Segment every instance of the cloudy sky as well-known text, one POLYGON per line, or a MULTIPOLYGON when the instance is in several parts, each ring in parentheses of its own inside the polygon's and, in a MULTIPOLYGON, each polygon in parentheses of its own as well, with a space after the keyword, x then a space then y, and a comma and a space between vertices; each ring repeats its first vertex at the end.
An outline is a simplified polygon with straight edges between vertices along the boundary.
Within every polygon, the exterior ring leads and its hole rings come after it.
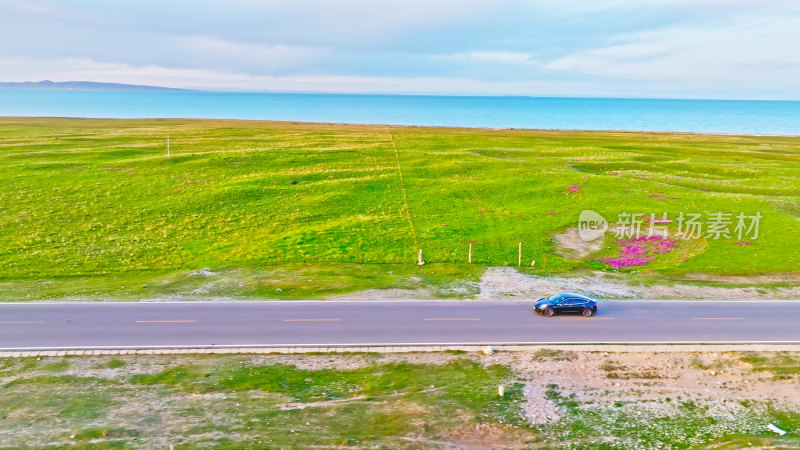
POLYGON ((243 1, 178 0, 96 1, 0 0, 0 81, 81 80, 220 90, 532 95, 537 96, 593 96, 772 99, 800 99, 800 0, 403 0, 329 0, 243 1))

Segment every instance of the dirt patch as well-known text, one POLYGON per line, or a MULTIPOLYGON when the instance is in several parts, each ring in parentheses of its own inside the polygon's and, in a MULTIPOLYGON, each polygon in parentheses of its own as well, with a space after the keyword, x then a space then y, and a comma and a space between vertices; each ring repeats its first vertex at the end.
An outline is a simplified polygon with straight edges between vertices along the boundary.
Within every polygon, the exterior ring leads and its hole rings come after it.
POLYGON ((480 291, 478 299, 484 300, 499 299, 511 296, 520 296, 530 298, 538 298, 564 291, 573 292, 581 292, 601 298, 642 298, 642 293, 624 284, 606 280, 601 273, 583 277, 543 276, 523 274, 511 267, 494 267, 486 270, 479 283, 480 291))
MULTIPOLYGON (((777 408, 783 411, 800 411, 797 373, 777 378, 771 371, 755 371, 739 352, 696 349, 701 346, 675 348, 609 347, 608 351, 566 349, 542 346, 532 351, 454 354, 446 353, 286 355, 198 355, 41 358, 34 369, 10 366, 0 371, 0 381, 5 386, 18 372, 31 377, 30 370, 51 374, 53 362, 68 361, 68 369, 57 373, 125 380, 132 375, 161 372, 164 368, 187 365, 217 367, 220 363, 240 365, 290 364, 310 370, 327 369, 345 370, 375 364, 397 363, 420 364, 445 364, 457 359, 469 359, 484 365, 504 365, 513 370, 506 384, 523 383, 522 396, 514 399, 524 417, 538 430, 563 430, 532 436, 530 429, 516 422, 478 421, 471 413, 459 415, 454 425, 431 433, 426 430, 432 412, 411 399, 403 399, 409 392, 396 392, 372 398, 359 395, 303 403, 280 394, 251 390, 240 392, 198 392, 163 389, 120 390, 104 419, 96 424, 91 417, 78 420, 71 416, 53 417, 41 421, 39 410, 21 405, 7 411, 6 420, 29 420, 31 425, 0 430, 0 445, 17 445, 22 442, 43 442, 65 446, 90 442, 75 433, 99 427, 124 439, 135 439, 138 446, 161 447, 184 444, 182 436, 192 436, 192 442, 226 439, 245 442, 261 435, 249 431, 223 432, 217 428, 233 428, 245 418, 256 425, 262 416, 235 416, 256 404, 266 412, 288 410, 299 415, 312 410, 324 411, 322 416, 310 416, 297 426, 298 432, 344 409, 366 402, 378 410, 386 407, 387 417, 402 417, 409 426, 380 442, 391 448, 401 441, 418 448, 579 448, 600 440, 616 448, 643 447, 605 428, 589 436, 570 438, 562 434, 578 413, 624 415, 630 426, 648 426, 657 417, 661 426, 672 420, 680 423, 688 405, 696 405, 709 420, 701 426, 718 427, 740 434, 762 432, 769 422, 764 408, 777 408), (130 435, 129 430, 148 430, 144 433, 130 435), (565 399, 580 406, 567 406, 565 399)), ((800 351, 760 352, 756 356, 780 362, 800 360, 800 351)), ((36 399, 37 389, 50 389, 48 384, 32 384, 24 394, 36 399)), ((442 395, 441 387, 416 393, 442 395)), ((675 436, 675 442, 687 436, 702 440, 691 433, 675 436)))
POLYGON ((446 442, 450 448, 474 450, 492 448, 529 448, 522 437, 511 428, 491 423, 477 423, 467 426, 457 427, 450 430, 446 437, 448 438, 446 442))
POLYGON ((412 289, 374 289, 334 296, 328 299, 334 301, 368 300, 372 301, 431 300, 444 297, 471 298, 482 301, 505 300, 512 298, 534 299, 560 292, 578 292, 601 299, 669 299, 692 300, 728 300, 793 299, 800 298, 800 285, 788 286, 769 286, 777 283, 800 284, 800 273, 747 276, 719 276, 700 274, 688 274, 686 283, 664 279, 662 283, 644 284, 638 281, 635 274, 612 273, 601 271, 588 271, 571 275, 543 275, 525 274, 512 267, 489 267, 478 282, 465 282, 448 290, 412 289), (734 284, 730 287, 701 285, 696 282, 734 284))
POLYGON ((366 399, 366 396, 356 396, 349 398, 315 402, 297 402, 287 403, 279 405, 279 409, 284 410, 293 410, 311 408, 326 407, 344 403, 358 402, 366 399))
POLYGON ((525 396, 525 401, 522 406, 523 411, 530 423, 538 425, 555 422, 560 419, 560 413, 556 404, 547 398, 545 388, 536 382, 529 381, 525 385, 523 392, 525 396))
POLYGON ((560 292, 577 292, 603 299, 698 299, 716 300, 785 299, 792 299, 800 297, 800 286, 782 287, 730 287, 708 286, 684 283, 643 285, 633 285, 626 282, 624 274, 612 274, 600 271, 594 271, 578 276, 541 276, 521 273, 510 267, 497 267, 487 269, 479 283, 480 293, 476 298, 480 300, 491 300, 512 297, 538 298, 560 292))
POLYGON ((794 272, 753 275, 722 275, 702 273, 691 273, 683 275, 681 278, 689 281, 698 281, 729 284, 762 284, 764 285, 782 283, 800 283, 800 271, 794 272))
POLYGON ((674 285, 657 285, 641 288, 642 298, 657 299, 688 299, 693 300, 697 299, 720 300, 796 299, 800 297, 800 286, 767 288, 763 287, 725 287, 701 286, 686 284, 676 284, 674 285))
POLYGON ((645 401, 649 404, 661 400, 652 407, 669 409, 670 405, 664 399, 705 401, 711 406, 730 408, 730 404, 745 400, 757 401, 770 400, 793 411, 800 408, 797 379, 778 380, 770 372, 754 372, 751 365, 741 361, 739 353, 733 352, 581 352, 573 359, 542 358, 531 352, 499 353, 493 358, 499 363, 507 364, 520 374, 527 377, 532 388, 528 391, 536 396, 549 385, 557 385, 560 391, 574 395, 581 401, 607 402, 624 401, 645 401))
POLYGON ((428 300, 434 298, 433 293, 425 289, 370 289, 366 290, 338 295, 328 298, 327 300, 341 301, 364 300, 385 300, 389 301, 394 300, 428 300))
POLYGON ((603 248, 604 240, 599 238, 588 242, 581 239, 578 228, 571 228, 560 234, 556 234, 552 237, 558 242, 558 247, 556 253, 567 259, 576 260, 584 259, 591 254, 599 251, 603 248))

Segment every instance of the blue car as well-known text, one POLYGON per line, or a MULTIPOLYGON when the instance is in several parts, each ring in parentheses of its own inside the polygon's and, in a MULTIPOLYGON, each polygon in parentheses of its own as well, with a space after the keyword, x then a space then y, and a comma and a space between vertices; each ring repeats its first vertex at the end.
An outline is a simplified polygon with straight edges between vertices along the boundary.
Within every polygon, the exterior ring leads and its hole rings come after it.
POLYGON ((548 317, 552 316, 557 313, 578 313, 585 317, 590 317, 597 312, 597 302, 590 298, 579 294, 569 293, 560 293, 550 297, 542 298, 536 301, 533 307, 534 311, 548 317))

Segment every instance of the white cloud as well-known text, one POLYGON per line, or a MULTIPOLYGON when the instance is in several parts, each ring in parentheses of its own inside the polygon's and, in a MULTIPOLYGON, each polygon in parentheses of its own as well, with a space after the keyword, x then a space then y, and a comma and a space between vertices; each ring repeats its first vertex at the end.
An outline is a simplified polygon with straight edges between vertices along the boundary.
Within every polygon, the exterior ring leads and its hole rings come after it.
POLYGON ((290 92, 328 92, 351 93, 365 92, 378 93, 429 93, 520 95, 540 94, 553 95, 573 95, 577 92, 585 93, 602 87, 594 83, 538 80, 518 81, 483 81, 466 78, 448 77, 393 77, 334 75, 302 75, 270 76, 202 69, 180 69, 149 65, 145 66, 134 66, 126 64, 98 62, 86 59, 44 60, 26 59, 0 59, 0 66, 14 68, 0 75, 0 81, 19 81, 49 79, 53 81, 72 81, 76 80, 165 86, 195 89, 215 89, 290 92), (52 67, 60 67, 55 72, 52 67))
POLYGON ((263 71, 273 71, 300 67, 314 62, 324 55, 324 49, 306 46, 233 42, 213 36, 199 35, 192 36, 180 36, 173 39, 177 50, 182 53, 180 57, 183 61, 194 60, 199 64, 211 60, 215 61, 216 65, 233 69, 242 68, 257 69, 263 71))
POLYGON ((457 53, 452 55, 448 55, 449 58, 478 63, 497 63, 523 65, 536 65, 538 62, 531 53, 523 52, 501 51, 474 51, 470 52, 457 53))
POLYGON ((800 78, 800 52, 791 50, 800 40, 800 26, 796 17, 784 17, 771 17, 754 20, 742 20, 716 27, 679 27, 621 35, 609 39, 609 44, 598 48, 574 53, 556 59, 545 65, 546 69, 583 73, 611 78, 650 80, 658 81, 673 85, 678 82, 687 86, 702 87, 729 85, 745 88, 757 88, 764 83, 776 83, 797 89, 800 78))
POLYGON ((256 78, 249 75, 202 69, 181 69, 152 65, 134 66, 129 64, 100 62, 83 58, 43 59, 21 58, 0 58, 0 66, 4 67, 0 80, 5 81, 27 81, 48 79, 54 81, 87 81, 166 86, 171 87, 194 88, 213 86, 218 82, 224 86, 239 82, 250 83, 256 78))
POLYGON ((23 2, 0 0, 0 80, 86 80, 235 90, 301 90, 363 92, 451 92, 503 94, 735 98, 800 98, 800 54, 795 48, 800 40, 800 3, 796 0, 578 0, 556 3, 549 0, 299 0, 288 2, 277 0, 192 0, 119 2, 38 0, 23 2))

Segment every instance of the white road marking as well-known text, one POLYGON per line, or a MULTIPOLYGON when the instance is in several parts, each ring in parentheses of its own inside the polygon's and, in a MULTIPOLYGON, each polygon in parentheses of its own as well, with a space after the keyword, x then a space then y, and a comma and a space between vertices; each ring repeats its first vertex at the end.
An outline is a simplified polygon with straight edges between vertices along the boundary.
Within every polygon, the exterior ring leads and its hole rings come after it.
POLYGON ((193 320, 138 320, 134 322, 137 323, 194 323, 197 321, 193 320))
POLYGON ((338 322, 342 320, 338 318, 318 318, 316 319, 283 319, 283 322, 338 322))
POLYGON ((534 346, 549 345, 688 345, 721 344, 739 345, 744 344, 800 344, 800 340, 728 341, 590 341, 541 341, 528 342, 454 342, 402 343, 329 343, 277 344, 247 344, 193 345, 134 345, 112 346, 18 347, 0 347, 0 351, 10 351, 27 350, 31 351, 44 350, 80 350, 95 349, 99 350, 130 349, 199 349, 222 348, 281 348, 292 347, 305 348, 312 347, 317 348, 340 347, 399 347, 422 346, 485 346, 489 345, 504 346, 530 345, 534 346))
POLYGON ((477 318, 426 318, 423 320, 428 321, 478 321, 481 319, 477 318))
POLYGON ((692 318, 692 320, 744 320, 744 318, 740 317, 703 317, 699 318, 692 318))

